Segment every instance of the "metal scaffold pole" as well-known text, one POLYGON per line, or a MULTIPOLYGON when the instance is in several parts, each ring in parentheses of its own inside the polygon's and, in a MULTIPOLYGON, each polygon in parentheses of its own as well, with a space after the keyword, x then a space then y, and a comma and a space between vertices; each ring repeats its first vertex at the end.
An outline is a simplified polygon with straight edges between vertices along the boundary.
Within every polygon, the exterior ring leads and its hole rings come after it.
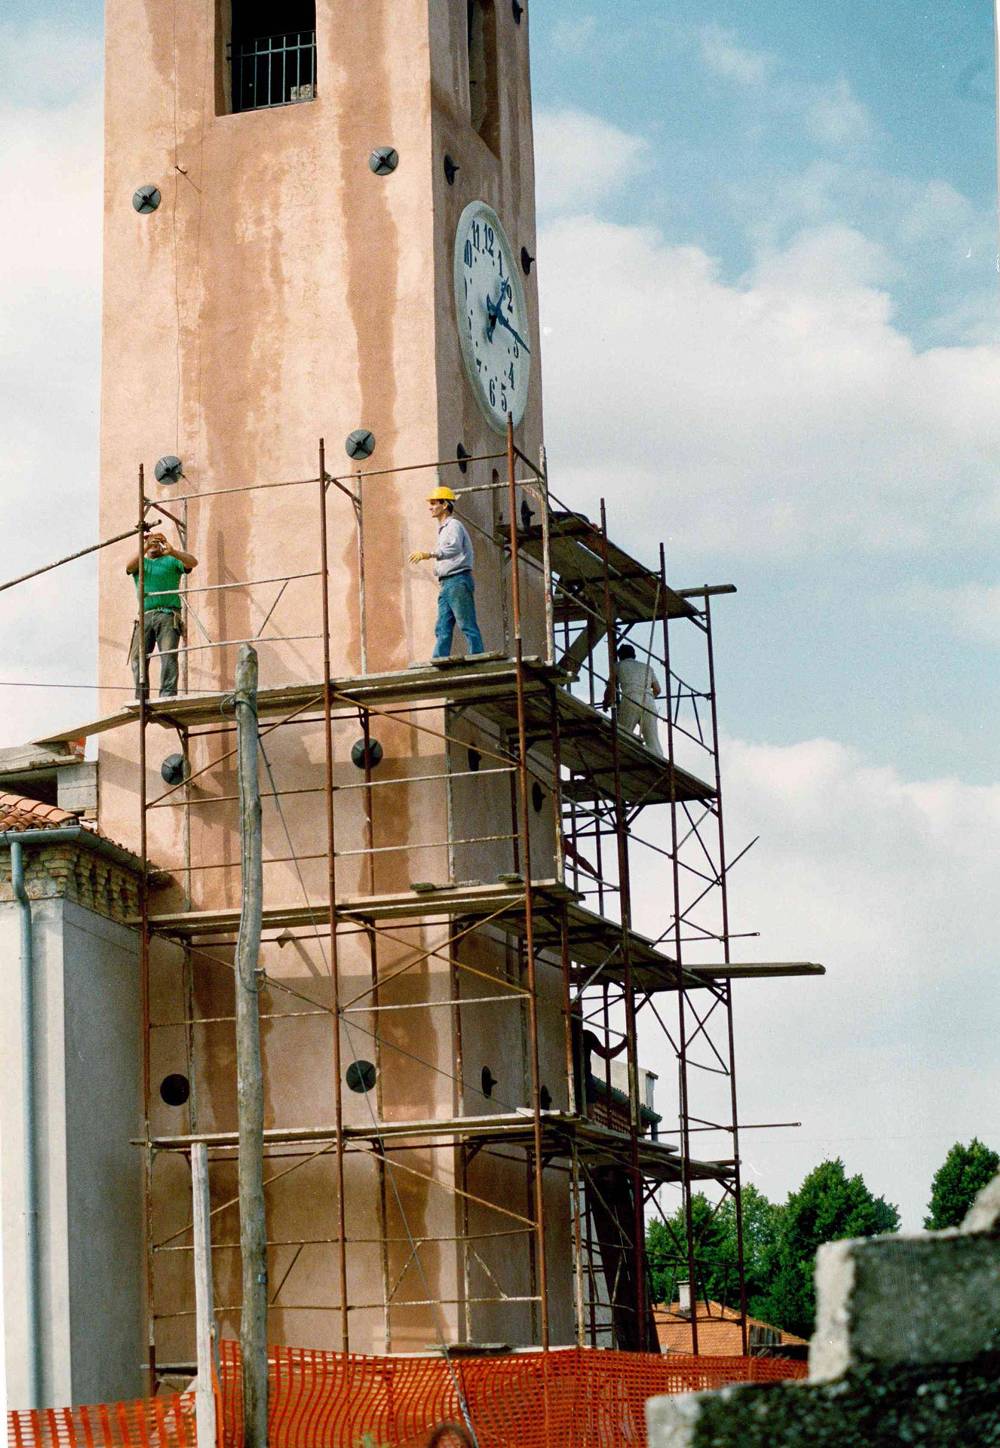
POLYGON ((541 1118, 537 988, 534 934, 534 901, 529 826, 529 800, 522 627, 521 618, 515 452, 512 417, 507 415, 507 454, 512 586, 512 617, 515 653, 518 748, 518 775, 520 856, 525 885, 525 944, 528 996, 530 1081, 531 1085, 534 1172, 533 1176, 538 1284, 541 1312, 541 1346, 547 1351, 550 1337, 545 1242, 544 1194, 541 1118))
MULTIPOLYGON (((733 1194, 735 1207, 738 1281, 742 1351, 745 1356, 748 1350, 748 1327, 744 1248, 739 1123, 735 1062, 735 1044, 732 999, 732 981, 726 980, 724 987, 724 1002, 726 1014, 730 1095, 732 1147, 734 1164, 733 1194)), ((726 854, 714 652, 710 599, 707 592, 704 597, 707 659, 708 664, 712 737, 715 771, 719 861, 718 868, 721 897, 721 929, 724 961, 728 966, 731 958, 726 854)))
MULTIPOLYGON (((482 455, 501 469, 460 491, 488 496, 510 651, 368 673, 362 493, 414 468, 359 469, 350 486, 328 473, 321 439, 318 475, 214 487, 179 499, 179 508, 221 510, 246 492, 296 500, 290 566, 242 567, 183 591, 204 640, 189 649, 242 649, 232 706, 225 666, 191 671, 196 687, 173 698, 151 698, 141 616, 150 559, 138 557, 137 699, 94 722, 87 734, 138 726, 140 873, 137 912, 143 1041, 142 1072, 149 1390, 156 1393, 185 1326, 200 1325, 202 1361, 207 1353, 211 1250, 224 1284, 243 1255, 243 1363, 259 1377, 246 1391, 247 1443, 264 1448, 268 1402, 267 1332, 320 1333, 325 1351, 400 1351, 411 1337, 412 1313, 433 1308, 443 1349, 455 1333, 470 1344, 495 1312, 516 1341, 656 1348, 644 1211, 658 1184, 675 1183, 684 1195, 672 1258, 700 1294, 691 1193, 712 1180, 733 1196, 739 1237, 743 1230, 731 980, 752 971, 731 961, 726 854, 710 594, 732 588, 667 590, 662 548, 657 576, 609 536, 605 508, 593 523, 549 495, 545 473, 517 449, 508 419, 505 452, 482 455), (617 724, 615 649, 640 625, 650 626, 649 664, 666 668, 666 755, 617 724), (657 1130, 640 1063, 636 1022, 649 1012, 677 1054, 680 1132, 657 1130), (634 846, 662 859, 674 916, 655 940, 645 936, 633 886, 644 880, 634 846), (194 1247, 172 1213, 170 1152, 192 1152, 202 1219, 194 1247), (173 1054, 188 1078, 191 1106, 182 1132, 160 1108, 156 1087, 173 1054), (418 1226, 408 1220, 412 1182, 453 1195, 462 1217, 418 1226), (352 1040, 371 1038, 370 1124, 355 1120, 352 1040), (285 629, 270 624, 289 583, 310 579, 300 591, 323 618, 285 629), (238 1112, 194 1110, 221 1083, 231 1104, 234 1066, 211 1049, 236 1026, 238 1112), (184 777, 158 787, 157 725, 178 731, 184 777), (197 1248, 198 1314, 178 1299, 174 1256, 197 1248), (688 627, 706 637, 708 683, 681 678, 688 627), (261 1074, 264 1054, 281 1062, 282 1090, 265 1131, 261 1074), (729 1078, 727 1105, 697 1115, 703 1069, 729 1078), (700 1132, 732 1133, 734 1161, 695 1159, 700 1132), (296 1040, 323 1040, 332 1026, 320 1093, 296 1040), (340 584, 353 584, 353 527, 357 527, 360 651, 340 584), (290 1176, 315 1214, 306 1225, 272 1184, 290 1176), (228 602, 246 592, 261 625, 226 626, 228 602), (400 1104, 392 1073, 417 1069, 431 1084, 400 1104), (291 945, 303 964, 264 972, 269 950, 291 945), (414 880, 410 861, 444 858, 446 877, 414 880), (267 646, 276 662, 258 691, 255 651, 267 646), (280 849, 263 833, 263 803, 283 829, 280 849), (647 805, 660 807, 661 835, 635 824, 647 805), (482 1058, 518 1042, 495 1076, 482 1058), (457 1290, 440 1271, 455 1242, 457 1290), (677 992, 678 1030, 664 1020, 669 991, 677 992), (204 594, 211 633, 187 598, 204 594), (447 968, 451 991, 441 996, 436 961, 447 968), (655 622, 663 623, 662 657, 653 654, 655 622), (267 758, 270 734, 288 746, 267 758), (249 591, 279 585, 274 601, 249 591), (722 963, 702 960, 717 940, 722 963)), ((241 1304, 220 1286, 219 1326, 232 1338, 241 1304)), ((140 468, 135 536, 161 504, 146 497, 140 468)), ((739 1257, 741 1324, 746 1347, 746 1300, 739 1257)), ((698 1351, 698 1308, 685 1328, 698 1351)), ((222 1375, 238 1372, 235 1344, 222 1375)), ((416 467, 459 466, 466 457, 416 467)))
MULTIPOLYGON (((688 1073, 686 999, 682 967, 681 902, 677 788, 675 771, 672 765, 670 775, 671 861, 674 920, 674 947, 677 972, 678 1034, 677 1048, 682 1188, 687 1262, 691 1307, 690 1321, 692 1354, 698 1355, 697 1290, 693 1230, 690 1143, 690 1112, 688 1096, 688 1073)), ((664 692, 667 728, 667 758, 674 761, 675 734, 668 610, 664 608, 662 628, 664 667, 665 671, 664 692)), ((661 542, 659 553, 661 586, 665 589, 665 551, 661 542)))
POLYGON ((261 936, 263 887, 261 802, 258 777, 257 654, 250 645, 242 645, 238 659, 234 699, 237 735, 237 763, 240 821, 242 903, 235 957, 236 1059, 239 1142, 238 1177, 242 1286, 241 1341, 245 1448, 266 1448, 268 1410, 267 1314, 267 1243, 263 1173, 263 1134, 264 1118, 259 1009, 259 956, 261 936))
POLYGON ((145 563, 143 533, 146 511, 144 464, 138 468, 138 520, 135 532, 139 540, 137 578, 137 613, 133 645, 136 651, 138 686, 139 853, 140 867, 138 899, 139 909, 139 943, 142 1085, 142 1102, 145 1144, 143 1150, 143 1204, 145 1224, 145 1277, 148 1390, 151 1396, 157 1389, 154 1304, 152 1150, 150 1143, 150 1103, 151 1071, 150 1044, 150 953, 147 789, 148 661, 146 652, 144 623, 145 563))
POLYGON ((646 1350, 648 1337, 643 1184, 639 1161, 638 1140, 641 1130, 637 1051, 637 1031, 631 948, 631 899, 628 848, 628 826, 623 795, 618 733, 616 623, 610 585, 606 507, 603 497, 600 504, 600 529, 606 633, 608 644, 608 673, 612 707, 611 749, 613 773, 613 804, 617 854, 624 1002, 626 1025, 626 1055, 629 1108, 629 1157, 633 1196, 632 1249, 636 1320, 635 1345, 639 1350, 646 1350))
POLYGON ((348 1296, 343 1105, 340 984, 336 908, 336 842, 333 800, 334 772, 329 595, 329 554, 326 500, 327 482, 324 440, 320 438, 318 495, 320 523, 324 746, 324 793, 326 832, 329 968, 331 981, 333 1028, 333 1056, 338 1244, 338 1278, 340 1306, 341 1349, 349 1351, 349 1309, 348 1296))

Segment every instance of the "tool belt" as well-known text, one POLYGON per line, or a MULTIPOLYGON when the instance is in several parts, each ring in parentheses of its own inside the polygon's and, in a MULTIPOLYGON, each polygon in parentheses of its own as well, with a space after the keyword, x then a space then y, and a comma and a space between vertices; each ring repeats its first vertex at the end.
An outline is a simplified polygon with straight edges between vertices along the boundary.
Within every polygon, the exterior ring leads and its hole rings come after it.
MULTIPOLYGON (((179 636, 184 636, 185 630, 182 613, 178 610, 154 608, 143 610, 143 621, 147 614, 157 612, 169 613, 172 617, 173 625, 179 636)), ((133 657, 138 652, 139 642, 140 618, 135 618, 129 648, 129 658, 133 657)))

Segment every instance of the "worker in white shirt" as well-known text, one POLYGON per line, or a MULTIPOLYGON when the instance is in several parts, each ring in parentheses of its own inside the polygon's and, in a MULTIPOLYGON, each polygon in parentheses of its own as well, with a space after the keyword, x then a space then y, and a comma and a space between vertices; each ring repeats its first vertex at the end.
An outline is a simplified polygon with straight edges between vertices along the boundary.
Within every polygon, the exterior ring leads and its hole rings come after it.
POLYGON ((410 554, 410 563, 434 560, 434 571, 439 583, 438 613, 435 630, 436 640, 432 658, 450 658, 454 626, 457 622, 465 638, 469 655, 483 654, 484 646, 476 616, 473 570, 474 555, 471 539, 465 527, 454 515, 455 492, 450 487, 438 486, 427 498, 431 513, 438 525, 437 545, 434 551, 416 551, 410 554))
MULTIPOLYGON (((638 727, 645 747, 658 758, 664 758, 660 740, 656 704, 661 692, 660 685, 649 662, 639 662, 635 650, 630 644, 622 644, 617 651, 617 669, 619 700, 618 707, 618 724, 626 733, 633 735, 638 727)), ((610 681, 603 700, 604 708, 609 708, 613 700, 610 681)))

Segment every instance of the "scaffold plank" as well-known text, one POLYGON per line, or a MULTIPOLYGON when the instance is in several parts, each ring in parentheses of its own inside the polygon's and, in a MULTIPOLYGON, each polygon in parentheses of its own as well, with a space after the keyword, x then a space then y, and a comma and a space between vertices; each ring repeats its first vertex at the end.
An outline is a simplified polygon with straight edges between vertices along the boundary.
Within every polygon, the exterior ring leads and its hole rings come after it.
MULTIPOLYGON (((359 708, 379 708, 426 700, 472 704, 479 699, 514 697, 517 670, 512 659, 487 657, 480 661, 461 659, 447 665, 422 663, 409 669, 377 674, 347 676, 331 679, 335 714, 350 713, 359 708)), ((150 721, 189 728, 218 723, 229 694, 223 691, 149 700, 147 712, 150 721)), ((313 700, 320 711, 324 686, 319 678, 310 682, 259 689, 259 717, 274 717, 308 707, 313 700)), ((52 746, 139 722, 139 704, 131 702, 113 713, 35 741, 40 746, 52 746)), ((566 672, 532 655, 523 660, 525 689, 529 695, 568 679, 566 672)))
MULTIPOLYGON (((582 802, 614 796, 613 724, 610 718, 564 688, 554 690, 559 722, 559 744, 561 763, 573 776, 562 783, 562 797, 582 802)), ((617 737, 622 788, 625 802, 631 805, 710 800, 716 796, 715 787, 675 764, 648 752, 640 739, 619 729, 617 737)), ((534 693, 525 698, 526 724, 532 752, 551 761, 553 744, 551 701, 544 693, 534 693)), ((489 699, 477 703, 476 710, 504 731, 511 728, 513 700, 489 699)))
MULTIPOLYGON (((516 723, 516 670, 511 659, 486 659, 481 662, 458 661, 449 667, 426 665, 385 674, 344 677, 332 681, 334 715, 351 714, 360 708, 380 709, 433 700, 470 707, 507 733, 516 723)), ((574 777, 564 783, 563 794, 581 801, 610 796, 613 790, 612 720, 562 687, 570 677, 561 669, 531 657, 524 661, 526 723, 533 753, 552 761, 552 697, 558 709, 562 762, 574 777)), ((638 738, 618 731, 623 793, 627 802, 649 804, 713 799, 715 788, 682 768, 651 754, 638 738)), ((189 729, 218 724, 225 715, 227 692, 149 701, 148 716, 152 722, 189 729)), ((300 713, 311 718, 321 710, 323 685, 320 681, 259 690, 261 719, 300 713)), ((49 747, 139 722, 138 704, 132 703, 114 713, 35 742, 49 747)))
MULTIPOLYGON (((571 982, 576 988, 606 984, 624 984, 624 937, 620 924, 586 908, 567 885, 553 879, 533 882, 536 949, 557 958, 561 948, 562 914, 566 915, 571 982)), ((340 920, 375 925, 394 921, 463 916, 490 916, 492 927, 512 937, 524 934, 525 884, 515 881, 490 884, 467 883, 378 895, 345 896, 337 905, 340 920)), ((679 974, 674 960, 656 942, 634 930, 628 934, 634 988, 644 993, 707 988, 716 980, 760 978, 825 974, 824 967, 810 962, 703 964, 686 965, 679 974)), ((185 911, 150 915, 149 924, 154 933, 186 939, 235 933, 239 923, 239 910, 231 908, 212 911, 185 911)), ((264 930, 297 929, 329 924, 329 913, 325 901, 306 905, 264 906, 264 930)))
MULTIPOLYGON (((530 1149, 532 1142, 532 1113, 527 1109, 484 1116, 406 1121, 378 1121, 363 1125, 344 1125, 341 1135, 348 1148, 365 1149, 374 1143, 387 1152, 409 1146, 453 1148, 457 1144, 483 1147, 494 1141, 530 1149)), ((627 1170, 629 1136, 571 1112, 544 1111, 541 1123, 544 1155, 553 1160, 571 1155, 574 1151, 591 1166, 618 1165, 627 1170)), ((682 1175, 682 1164, 677 1146, 644 1136, 639 1143, 640 1170, 646 1180, 679 1181, 682 1175)), ((236 1131, 174 1135, 153 1138, 150 1144, 155 1150, 188 1152, 195 1143, 204 1143, 210 1150, 228 1152, 239 1148, 236 1131)), ((330 1124, 307 1127, 267 1128, 264 1134, 265 1146, 315 1146, 336 1140, 336 1129, 330 1124)), ((733 1170, 731 1161, 688 1161, 688 1175, 695 1180, 729 1180, 733 1170)))
MULTIPOLYGON (((513 881, 490 884, 475 883, 435 886, 431 889, 409 890, 388 894, 346 896, 336 903, 338 918, 369 923, 406 919, 463 915, 488 915, 523 905, 525 891, 523 882, 513 881)), ((239 921, 238 907, 220 910, 176 912, 150 915, 150 928, 159 933, 183 937, 236 931, 239 921)), ((311 904, 264 906, 264 930, 325 924, 329 922, 329 903, 320 901, 311 904)), ((554 907, 576 899, 574 892, 557 880, 547 880, 532 883, 536 901, 554 907)))
MULTIPOLYGON (((599 596, 595 611, 601 613, 605 573, 602 549, 607 548, 609 585, 619 619, 627 623, 645 622, 664 618, 694 618, 697 611, 674 590, 661 586, 658 572, 646 567, 609 539, 604 545, 600 529, 582 514, 552 515, 549 527, 549 545, 552 568, 562 584, 558 605, 559 620, 584 621, 593 615, 595 604, 592 599, 590 609, 573 606, 573 594, 594 589, 599 596)), ((541 565, 543 558, 543 529, 539 523, 518 531, 518 548, 541 565)), ((509 525, 500 527, 500 536, 509 543, 509 525)))
POLYGON ((826 975, 825 965, 813 962, 731 962, 690 965, 685 966, 686 973, 717 980, 760 979, 826 975))

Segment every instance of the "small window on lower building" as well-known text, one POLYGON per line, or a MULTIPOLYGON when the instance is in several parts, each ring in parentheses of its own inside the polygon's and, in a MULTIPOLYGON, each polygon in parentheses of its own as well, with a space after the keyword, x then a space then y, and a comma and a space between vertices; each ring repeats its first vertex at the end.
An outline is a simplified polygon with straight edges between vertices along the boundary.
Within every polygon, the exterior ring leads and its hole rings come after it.
POLYGON ((312 100, 316 92, 316 0, 230 0, 228 25, 227 54, 229 65, 229 109, 234 112, 266 108, 312 100))

